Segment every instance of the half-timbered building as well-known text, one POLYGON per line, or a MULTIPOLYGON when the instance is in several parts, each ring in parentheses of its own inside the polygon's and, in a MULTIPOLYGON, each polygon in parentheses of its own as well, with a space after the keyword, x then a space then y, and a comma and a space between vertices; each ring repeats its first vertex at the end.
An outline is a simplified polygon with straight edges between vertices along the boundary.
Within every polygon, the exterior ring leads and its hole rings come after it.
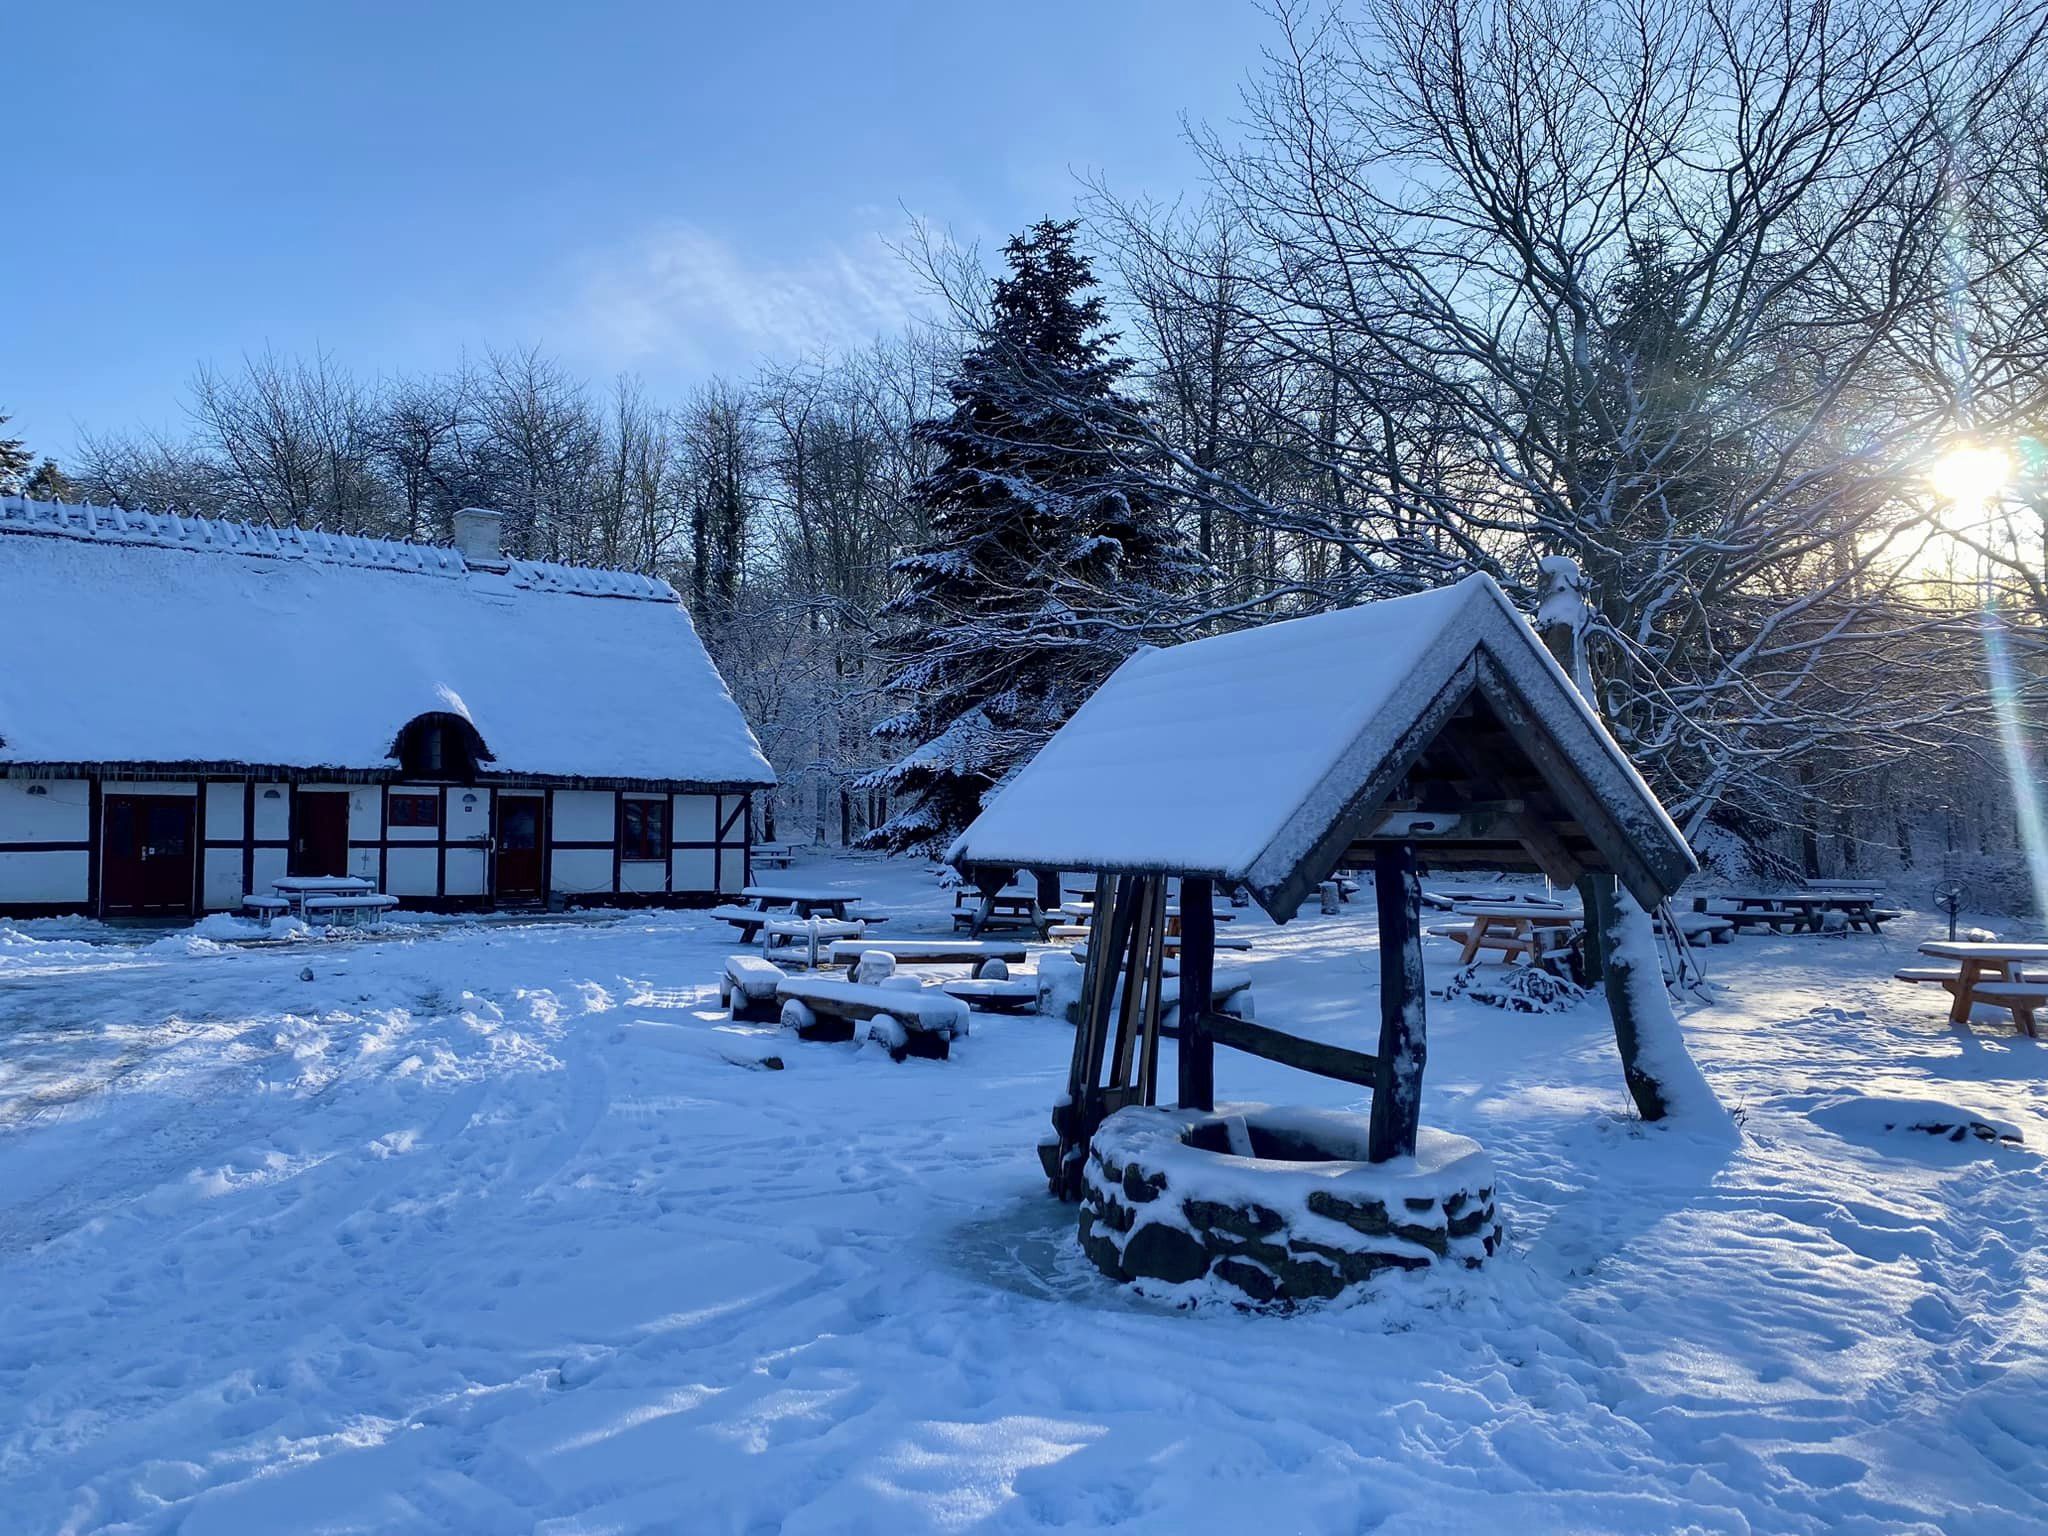
POLYGON ((0 914, 179 915, 232 908, 282 875, 364 875, 409 906, 457 908, 549 903, 690 903, 740 889, 748 881, 750 796, 775 778, 672 587, 648 575, 503 558, 494 511, 458 513, 454 548, 0 497, 0 914))

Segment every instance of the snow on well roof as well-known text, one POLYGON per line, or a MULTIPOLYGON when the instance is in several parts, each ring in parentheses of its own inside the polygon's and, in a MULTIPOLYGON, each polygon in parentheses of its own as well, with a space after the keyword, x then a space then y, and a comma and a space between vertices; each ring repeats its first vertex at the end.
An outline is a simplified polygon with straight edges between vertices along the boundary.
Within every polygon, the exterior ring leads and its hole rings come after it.
POLYGON ((1683 838, 1621 750, 1498 586, 1482 573, 1441 589, 1139 653, 1126 661, 994 798, 948 853, 954 863, 1205 874, 1248 885, 1278 918, 1291 914, 1305 887, 1328 872, 1306 866, 1371 833, 1359 820, 1377 807, 1456 702, 1474 692, 1521 723, 1517 733, 1542 736, 1543 776, 1571 807, 1591 841, 1643 901, 1660 900, 1694 865, 1683 838))
POLYGON ((243 763, 301 768, 388 769, 397 732, 422 713, 455 713, 477 729, 494 774, 656 780, 736 787, 771 784, 775 777, 668 583, 631 573, 513 560, 503 572, 478 569, 450 548, 0 497, 0 622, 9 664, 0 668, 0 763, 243 763))

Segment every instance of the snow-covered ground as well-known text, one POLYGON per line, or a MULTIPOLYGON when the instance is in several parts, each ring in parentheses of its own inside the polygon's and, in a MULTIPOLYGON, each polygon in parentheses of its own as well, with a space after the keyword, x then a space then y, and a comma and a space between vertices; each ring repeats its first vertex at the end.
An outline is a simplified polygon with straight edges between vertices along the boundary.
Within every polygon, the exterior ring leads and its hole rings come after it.
MULTIPOLYGON (((1688 1037, 1741 1128, 1733 1145, 1630 1124, 1603 1007, 1524 1017, 1461 1000, 1432 1010, 1425 1121, 1478 1138, 1498 1164, 1508 1252, 1469 1277, 1398 1277, 1364 1305, 1288 1317, 1163 1310, 1113 1291, 1073 1248, 1073 1213, 1045 1196, 1033 1148, 1065 1070, 1072 1032, 1042 1018, 979 1018, 950 1061, 892 1064, 879 1050, 788 1043, 782 1073, 752 1067, 761 1037, 719 1024, 712 982, 731 930, 692 913, 402 927, 378 938, 241 948, 184 933, 116 943, 91 925, 0 925, 0 1530, 229 1532, 1450 1531, 2025 1531, 2048 1523, 2048 1050, 1992 1019, 1951 1030, 1940 993, 1887 979, 1931 926, 1908 918, 1891 938, 1749 938, 1706 952, 1723 1001, 1686 1015, 1688 1037), (1885 1131, 1878 1099, 1935 1100, 2019 1126, 2022 1149, 1885 1131)), ((1260 1018, 1355 1043, 1377 1031, 1370 905, 1342 917, 1250 922, 1260 1018)), ((800 864, 898 914, 888 933, 941 931, 947 899, 913 864, 800 864)), ((1218 1077, 1225 1096, 1342 1106, 1353 1091, 1224 1051, 1218 1077)))

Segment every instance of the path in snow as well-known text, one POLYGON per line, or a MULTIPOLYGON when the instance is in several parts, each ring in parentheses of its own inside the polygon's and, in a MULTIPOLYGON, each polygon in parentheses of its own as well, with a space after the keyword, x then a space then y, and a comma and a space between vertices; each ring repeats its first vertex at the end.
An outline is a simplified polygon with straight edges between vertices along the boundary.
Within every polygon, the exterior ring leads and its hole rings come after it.
MULTIPOLYGON (((729 931, 698 916, 654 914, 601 924, 483 925, 278 949, 11 943, 0 954, 0 1498, 7 1531, 854 1531, 1559 1530, 2020 1531, 2048 1521, 2048 1340, 2037 1235, 2048 1212, 2048 1053, 1990 1023, 1951 1031, 1927 995, 1882 980, 1909 946, 1860 939, 1750 939, 1709 953, 1730 994, 1686 1029, 1743 1135, 1727 1147, 1632 1125, 1599 1004, 1562 1016, 1510 1016, 1464 1002, 1433 1009, 1427 1118, 1480 1139, 1499 1162, 1511 1252, 1480 1275, 1400 1279, 1366 1306, 1289 1318, 1159 1311, 1106 1286, 1072 1248, 1071 1213, 1045 1199, 1033 1154, 1072 1036, 1040 1019, 982 1019, 949 1063, 902 1063, 845 1046, 785 1046, 786 1072, 747 1069, 753 1036, 717 1025, 711 983, 729 931), (1846 1093, 1950 1101, 2021 1125, 2024 1150, 1832 1131, 1824 1107, 1846 1093)), ((1369 911, 1256 931, 1260 1016, 1343 1038, 1377 1017, 1369 911)), ((944 897, 910 867, 844 863, 805 870, 878 892, 904 932, 944 927, 944 897)), ((1218 1072, 1227 1095, 1341 1105, 1351 1090, 1226 1053, 1218 1072)))

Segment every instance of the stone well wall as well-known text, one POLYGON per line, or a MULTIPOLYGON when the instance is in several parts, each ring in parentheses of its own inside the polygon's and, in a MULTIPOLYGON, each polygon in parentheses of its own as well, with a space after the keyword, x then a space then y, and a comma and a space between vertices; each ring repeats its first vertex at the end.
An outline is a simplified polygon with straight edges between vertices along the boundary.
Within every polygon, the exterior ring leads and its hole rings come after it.
POLYGON ((1424 1129, 1416 1158, 1375 1165, 1363 1161, 1366 1117, 1242 1104, 1210 1113, 1132 1107, 1108 1119, 1091 1143, 1079 1224, 1080 1243, 1098 1268, 1113 1278, 1154 1290, 1208 1279, 1253 1304, 1277 1305, 1334 1299, 1390 1270, 1421 1270, 1433 1264, 1479 1265, 1501 1242, 1490 1159, 1469 1139, 1424 1129))

